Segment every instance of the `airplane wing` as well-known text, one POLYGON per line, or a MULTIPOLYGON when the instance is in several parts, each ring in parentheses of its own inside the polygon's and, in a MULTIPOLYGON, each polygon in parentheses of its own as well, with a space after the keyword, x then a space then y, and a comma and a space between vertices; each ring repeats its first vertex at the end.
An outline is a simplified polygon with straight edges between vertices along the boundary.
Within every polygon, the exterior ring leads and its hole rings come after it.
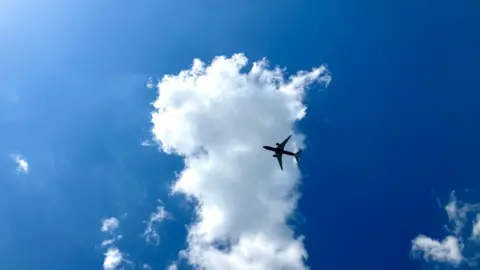
POLYGON ((292 135, 291 135, 287 137, 282 143, 277 146, 277 150, 278 149, 284 150, 285 146, 292 135))
POLYGON ((276 156, 281 169, 283 171, 282 157, 282 153, 276 153, 276 156))

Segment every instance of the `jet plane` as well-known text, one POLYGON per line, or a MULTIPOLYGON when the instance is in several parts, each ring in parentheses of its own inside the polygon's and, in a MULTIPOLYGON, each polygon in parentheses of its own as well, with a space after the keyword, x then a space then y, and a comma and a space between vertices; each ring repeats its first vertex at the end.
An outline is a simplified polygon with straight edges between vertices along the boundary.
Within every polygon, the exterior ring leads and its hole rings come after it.
POLYGON ((279 163, 281 169, 283 172, 282 158, 282 154, 293 156, 294 156, 298 164, 299 160, 299 156, 302 151, 301 149, 297 152, 295 153, 284 150, 285 146, 292 135, 290 135, 281 143, 276 143, 277 147, 265 146, 263 146, 264 149, 269 150, 274 152, 276 153, 272 156, 275 157, 276 157, 279 163))

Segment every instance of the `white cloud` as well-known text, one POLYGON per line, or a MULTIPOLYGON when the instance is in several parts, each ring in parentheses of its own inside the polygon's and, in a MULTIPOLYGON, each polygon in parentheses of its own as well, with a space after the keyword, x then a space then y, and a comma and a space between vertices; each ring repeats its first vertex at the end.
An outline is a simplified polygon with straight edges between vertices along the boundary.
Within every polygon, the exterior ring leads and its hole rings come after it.
MULTIPOLYGON (((160 240, 160 238, 158 234, 153 227, 155 225, 154 224, 162 222, 165 218, 171 217, 170 213, 166 211, 163 205, 159 205, 161 206, 157 206, 156 211, 152 213, 151 213, 149 221, 147 223, 147 227, 144 233, 145 239, 148 243, 152 243, 156 245, 158 245, 160 240)), ((162 203, 161 200, 160 203, 162 203)))
POLYGON ((247 74, 240 71, 247 64, 247 58, 240 53, 229 58, 217 57, 208 67, 196 58, 191 69, 183 71, 176 75, 165 76, 158 84, 159 95, 154 104, 156 110, 152 116, 154 138, 166 153, 175 153, 184 157, 185 167, 172 188, 173 193, 181 193, 199 202, 196 209, 197 222, 189 227, 187 255, 189 262, 208 270, 224 269, 239 270, 307 269, 304 262, 307 256, 302 237, 295 237, 293 231, 286 223, 296 208, 299 195, 296 189, 302 175, 291 157, 284 156, 284 171, 280 170, 276 159, 272 158, 272 153, 262 149, 262 145, 274 145, 294 133, 286 149, 290 150, 303 144, 303 136, 293 131, 294 123, 306 116, 306 108, 303 103, 306 87, 315 82, 325 83, 327 70, 322 66, 309 72, 299 72, 286 80, 281 68, 269 69, 266 60, 256 62, 247 74), (219 245, 229 246, 220 250, 219 245))
POLYGON ((459 265, 462 261, 463 258, 461 252, 462 246, 456 237, 450 236, 446 237, 442 242, 435 240, 423 235, 420 235, 412 241, 412 252, 416 253, 420 251, 423 255, 424 260, 429 261, 433 261, 449 263, 455 265, 459 265))
POLYGON ((450 201, 444 208, 447 213, 448 216, 450 221, 454 224, 454 228, 452 230, 454 234, 458 234, 463 230, 467 216, 467 214, 471 209, 470 210, 470 205, 466 204, 467 205, 461 205, 459 201, 456 198, 456 196, 455 191, 452 191, 450 195, 450 201))
POLYGON ((115 239, 109 239, 102 241, 102 242, 101 246, 104 247, 112 245, 115 243, 115 239))
POLYGON ((325 87, 328 87, 330 84, 332 79, 332 75, 330 71, 329 72, 326 66, 323 66, 324 70, 322 75, 318 80, 319 83, 323 83, 325 87))
POLYGON ((472 231, 472 238, 479 240, 480 240, 480 214, 477 214, 476 220, 473 226, 472 231))
POLYGON ((111 246, 115 244, 118 240, 122 239, 123 236, 121 235, 116 235, 116 236, 110 239, 109 239, 102 241, 102 242, 101 246, 104 247, 111 246))
POLYGON ((103 265, 104 269, 107 270, 115 270, 121 264, 123 259, 123 255, 119 250, 118 248, 112 247, 114 248, 109 248, 105 254, 105 259, 103 265))
POLYGON ((143 264, 142 267, 142 269, 147 270, 152 270, 152 267, 151 266, 147 264, 143 264))
POLYGON ((128 261, 124 259, 124 255, 120 251, 115 245, 117 240, 121 240, 122 236, 115 233, 119 226, 119 222, 117 218, 113 217, 107 219, 103 219, 101 229, 102 232, 108 232, 113 238, 102 241, 101 245, 103 248, 108 247, 107 252, 106 250, 103 266, 105 270, 115 270, 123 261, 128 262, 128 261))
MULTIPOLYGON (((150 89, 154 89, 155 88, 155 84, 153 78, 151 77, 149 77, 146 83, 146 87, 150 89)), ((157 80, 158 82, 158 77, 157 80)))
POLYGON ((114 217, 113 217, 106 219, 102 220, 102 225, 101 230, 102 232, 106 232, 113 233, 119 226, 119 220, 114 217))
MULTIPOLYGON (((480 204, 476 203, 473 204, 469 203, 464 203, 458 200, 457 200, 455 192, 451 192, 450 201, 445 207, 447 213, 450 221, 455 226, 450 231, 457 235, 461 234, 468 220, 468 215, 471 213, 480 213, 480 204)), ((474 221, 471 233, 471 238, 477 239, 480 235, 480 215, 477 214, 476 223, 474 221)))
POLYGON ((17 167, 16 169, 18 173, 28 174, 29 170, 29 165, 25 158, 18 154, 14 154, 13 153, 12 158, 17 165, 17 167))
POLYGON ((141 144, 140 142, 141 146, 149 147, 148 146, 156 145, 154 143, 148 140, 143 140, 142 142, 141 140, 141 144))
POLYGON ((178 270, 178 268, 176 264, 172 264, 168 266, 167 269, 168 270, 178 270))
MULTIPOLYGON (((476 204, 464 203, 458 200, 454 191, 450 195, 450 201, 444 208, 448 216, 451 226, 446 226, 447 231, 451 234, 446 237, 442 242, 435 240, 424 235, 420 235, 412 241, 412 252, 414 255, 423 254, 424 261, 432 261, 451 264, 457 266, 464 262, 469 266, 476 266, 477 262, 480 257, 474 251, 472 256, 464 255, 469 253, 475 245, 470 241, 477 239, 477 235, 480 234, 480 221, 477 225, 474 222, 470 237, 464 238, 465 234, 465 227, 471 213, 478 213, 480 210, 480 204, 476 204)), ((480 215, 477 214, 477 221, 480 215)))

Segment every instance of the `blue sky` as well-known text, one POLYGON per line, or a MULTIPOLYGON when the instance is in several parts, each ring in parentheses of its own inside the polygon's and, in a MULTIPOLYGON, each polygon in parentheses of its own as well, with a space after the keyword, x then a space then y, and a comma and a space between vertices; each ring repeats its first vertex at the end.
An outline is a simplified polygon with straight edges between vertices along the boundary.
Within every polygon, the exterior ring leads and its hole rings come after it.
POLYGON ((0 269, 102 269, 109 249, 122 257, 117 267, 127 269, 165 269, 173 264, 179 269, 193 269, 187 263, 207 260, 206 269, 275 269, 287 265, 294 269, 431 269, 474 269, 480 247, 476 238, 475 224, 480 202, 478 172, 480 141, 477 71, 480 58, 480 32, 477 18, 478 2, 412 1, 389 3, 382 1, 135 1, 25 1, 0 2, 0 164, 0 269), (325 65, 329 68, 311 76, 319 79, 330 73, 333 81, 327 86, 313 82, 304 95, 303 88, 311 83, 303 79, 291 93, 288 78, 275 94, 268 91, 279 87, 266 79, 276 75, 266 72, 276 66, 285 67, 284 77, 325 65), (281 141, 290 132, 295 133, 288 147, 305 146, 298 168, 285 157, 285 172, 279 171, 275 160, 259 146, 281 141), (177 77, 180 71, 190 69, 196 57, 212 68, 210 73, 200 69, 188 78, 177 77), (258 73, 244 74, 265 56, 271 65, 258 73), (225 254, 213 252, 224 239, 234 240, 225 254), (245 59, 235 53, 243 53, 248 62, 241 75, 234 66, 245 59), (243 265, 248 251, 257 268, 243 265), (171 83, 156 83, 167 74, 175 76, 171 83), (186 248, 194 250, 181 259, 177 253, 186 248), (301 194, 296 206, 296 200, 280 194, 301 194), (291 251, 288 255, 271 251, 277 248, 291 251), (309 253, 305 264, 301 263, 302 252, 309 253), (188 79, 203 77, 197 85, 188 79), (307 108, 306 115, 299 118, 304 104, 307 108), (188 231, 197 242, 187 241, 188 231), (146 87, 150 77, 155 87, 146 87), (242 246, 246 253, 233 252, 242 246), (227 58, 211 62, 220 55, 227 58), (205 222, 194 219, 196 214, 205 222))

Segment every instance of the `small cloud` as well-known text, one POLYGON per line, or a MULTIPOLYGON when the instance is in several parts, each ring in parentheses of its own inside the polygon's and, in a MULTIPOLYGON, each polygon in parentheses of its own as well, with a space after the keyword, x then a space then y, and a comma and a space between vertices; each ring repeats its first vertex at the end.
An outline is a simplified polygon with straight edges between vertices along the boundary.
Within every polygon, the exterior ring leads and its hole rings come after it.
POLYGON ((114 247, 115 248, 109 248, 105 254, 105 258, 103 264, 104 270, 115 270, 121 264, 123 259, 123 255, 120 251, 119 249, 114 247))
POLYGON ((317 81, 321 84, 322 84, 327 88, 331 82, 332 78, 332 75, 330 71, 328 70, 327 65, 321 65, 319 69, 319 70, 321 74, 318 78, 317 81))
POLYGON ((112 245, 115 241, 115 239, 110 239, 106 240, 102 241, 102 242, 101 246, 103 247, 112 245))
POLYGON ((450 195, 450 201, 444 208, 449 218, 450 222, 454 223, 454 228, 453 230, 455 234, 457 234, 461 232, 464 226, 465 221, 467 212, 469 212, 470 208, 469 205, 466 205, 460 206, 460 202, 456 199, 456 197, 454 190, 450 195))
POLYGON ((101 232, 106 232, 113 233, 119 226, 119 222, 117 218, 111 217, 112 218, 104 219, 102 222, 101 232))
POLYGON ((475 240, 480 240, 480 214, 477 214, 476 221, 474 224, 472 231, 472 238, 477 239, 475 240))
MULTIPOLYGON (((144 236, 147 243, 152 243, 152 241, 154 245, 158 245, 160 240, 160 238, 158 234, 153 227, 154 227, 154 224, 162 222, 165 218, 167 218, 172 217, 170 213, 166 211, 163 205, 158 206, 157 205, 156 212, 151 213, 149 221, 147 223, 147 227, 144 233, 144 236)), ((160 203, 162 204, 161 200, 160 203)))
POLYGON ((118 235, 113 238, 102 241, 102 242, 101 246, 103 247, 112 246, 117 242, 115 241, 121 240, 123 236, 122 235, 118 235))
POLYGON ((143 140, 141 143, 141 146, 145 146, 146 147, 156 145, 151 141, 147 140, 143 140))
POLYGON ((423 254, 423 259, 426 261, 432 261, 448 263, 455 265, 459 265, 462 261, 463 258, 461 253, 462 247, 457 238, 453 236, 448 236, 441 242, 432 239, 424 235, 420 235, 412 241, 412 252, 415 254, 423 254))
MULTIPOLYGON (((126 264, 131 266, 132 262, 126 258, 125 254, 120 251, 116 246, 116 242, 121 239, 122 239, 122 235, 117 233, 116 231, 119 227, 119 222, 117 218, 111 217, 112 218, 103 219, 101 229, 102 232, 108 232, 112 238, 103 240, 101 244, 101 248, 107 248, 104 261, 103 266, 105 270, 116 270, 120 264, 126 264)), ((125 214, 120 217, 125 216, 125 214)))
MULTIPOLYGON (((146 87, 149 89, 154 89, 156 85, 155 84, 152 77, 149 77, 146 83, 146 87)), ((157 77, 157 81, 158 83, 158 79, 157 77)))
POLYGON ((17 169, 16 169, 18 173, 28 174, 29 170, 29 165, 25 158, 18 154, 14 154, 13 156, 12 154, 12 158, 17 165, 17 169))
POLYGON ((445 226, 449 235, 442 241, 435 240, 424 235, 420 235, 412 241, 412 247, 411 251, 414 256, 422 253, 424 261, 431 261, 445 263, 457 266, 464 262, 470 266, 475 265, 480 258, 476 252, 469 254, 472 249, 475 245, 472 240, 480 239, 480 204, 476 203, 465 203, 457 199, 455 191, 450 193, 450 201, 444 208, 448 216, 449 224, 445 226), (465 228, 472 216, 472 214, 476 214, 476 219, 471 230, 468 234, 469 236, 471 231, 471 238, 465 234, 465 228))
POLYGON ((153 269, 150 265, 146 264, 143 264, 142 267, 143 270, 152 270, 153 269))
POLYGON ((176 264, 175 263, 170 265, 169 265, 167 269, 168 270, 178 270, 178 268, 176 264))

